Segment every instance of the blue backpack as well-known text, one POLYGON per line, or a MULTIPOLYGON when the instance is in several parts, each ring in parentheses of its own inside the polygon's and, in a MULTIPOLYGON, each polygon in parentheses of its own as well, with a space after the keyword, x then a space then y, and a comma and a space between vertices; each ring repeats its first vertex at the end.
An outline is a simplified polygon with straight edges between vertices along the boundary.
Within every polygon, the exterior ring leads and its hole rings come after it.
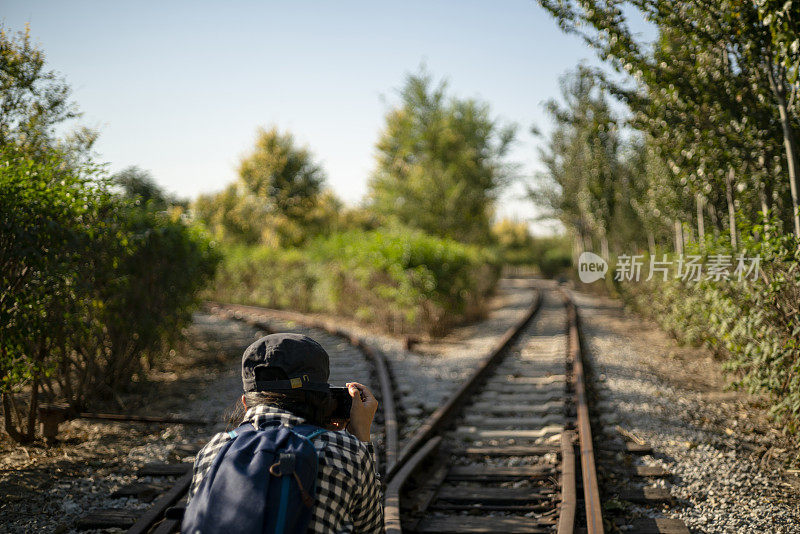
POLYGON ((318 464, 318 455, 310 439, 326 431, 311 425, 286 426, 276 421, 256 430, 249 422, 228 433, 231 437, 217 455, 187 507, 182 521, 181 532, 187 534, 248 533, 303 534, 307 532, 315 499, 318 464))

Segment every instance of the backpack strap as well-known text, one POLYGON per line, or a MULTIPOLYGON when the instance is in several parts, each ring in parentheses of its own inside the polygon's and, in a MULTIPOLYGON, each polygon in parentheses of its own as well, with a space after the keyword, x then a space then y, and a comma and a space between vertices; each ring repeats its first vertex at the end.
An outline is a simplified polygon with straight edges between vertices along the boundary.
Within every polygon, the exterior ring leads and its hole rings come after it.
POLYGON ((299 436, 309 441, 323 433, 328 432, 328 430, 308 424, 302 424, 294 427, 290 427, 290 431, 299 436), (311 432, 305 433, 306 430, 311 430, 311 432))
POLYGON ((309 441, 321 434, 322 434, 329 431, 328 430, 320 428, 308 435, 303 437, 309 441))
MULTIPOLYGON (((277 462, 270 466, 269 473, 276 477, 282 478, 281 485, 278 516, 277 521, 279 528, 276 534, 282 534, 283 524, 285 523, 286 505, 289 488, 288 483, 290 478, 286 475, 292 475, 296 482, 300 490, 303 503, 310 508, 314 505, 314 499, 307 489, 303 485, 301 480, 295 469, 295 458, 294 454, 285 454, 281 453, 277 462)), ((306 440, 313 450, 316 450, 311 440, 312 439, 328 430, 317 428, 307 435, 289 426, 289 430, 294 434, 306 440)))

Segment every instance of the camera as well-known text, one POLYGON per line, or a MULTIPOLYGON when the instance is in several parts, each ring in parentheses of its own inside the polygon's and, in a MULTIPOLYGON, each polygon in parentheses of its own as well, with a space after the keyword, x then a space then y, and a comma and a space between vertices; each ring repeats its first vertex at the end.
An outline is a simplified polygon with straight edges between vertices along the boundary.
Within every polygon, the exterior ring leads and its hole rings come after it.
POLYGON ((329 389, 331 394, 334 410, 331 416, 331 420, 346 420, 350 419, 350 412, 352 404, 352 398, 347 387, 330 387, 329 389))

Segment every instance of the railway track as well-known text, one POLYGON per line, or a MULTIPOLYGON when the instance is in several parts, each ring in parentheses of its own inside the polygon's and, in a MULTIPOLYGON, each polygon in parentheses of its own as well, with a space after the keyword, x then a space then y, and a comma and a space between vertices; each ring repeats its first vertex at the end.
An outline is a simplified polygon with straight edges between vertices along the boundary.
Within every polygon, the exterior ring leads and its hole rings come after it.
MULTIPOLYGON (((247 306, 211 305, 212 313, 232 318, 269 332, 299 329, 321 342, 331 354, 331 383, 356 379, 372 387, 381 404, 375 428, 385 483, 385 529, 388 534, 403 532, 489 532, 520 533, 585 531, 591 533, 603 532, 603 527, 584 384, 577 315, 567 296, 550 283, 541 282, 533 305, 502 337, 465 382, 410 436, 400 444, 398 436, 398 412, 392 379, 382 354, 348 332, 305 315, 247 306)), ((186 461, 181 474, 165 465, 150 468, 178 477, 126 531, 133 534, 177 532, 181 521, 175 511, 183 501, 191 478, 186 461)))
POLYGON ((529 312, 504 338, 446 405, 432 415, 403 448, 394 469, 388 474, 385 508, 385 529, 387 534, 405 532, 444 533, 481 532, 525 533, 554 532, 565 534, 579 529, 591 533, 604 532, 582 368, 576 309, 565 295, 544 284, 539 298, 529 312), (582 491, 581 500, 577 490, 579 480, 582 491))

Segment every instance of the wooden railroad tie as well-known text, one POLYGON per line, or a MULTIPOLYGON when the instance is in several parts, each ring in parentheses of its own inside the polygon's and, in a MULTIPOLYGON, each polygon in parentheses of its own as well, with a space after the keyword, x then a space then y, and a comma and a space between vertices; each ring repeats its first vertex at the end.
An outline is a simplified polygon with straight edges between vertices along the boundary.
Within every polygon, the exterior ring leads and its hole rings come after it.
POLYGON ((77 412, 66 404, 58 403, 43 403, 38 408, 38 414, 41 425, 41 433, 46 442, 52 443, 57 440, 59 425, 64 422, 77 418, 113 422, 132 422, 158 424, 208 425, 211 421, 199 419, 163 416, 145 416, 126 414, 116 414, 85 412, 77 412))
POLYGON ((633 521, 630 525, 628 532, 636 534, 691 534, 688 528, 682 520, 669 518, 646 518, 633 521))
MULTIPOLYGON (((143 502, 155 501, 147 511, 142 516, 142 511, 114 508, 95 510, 78 519, 75 524, 76 530, 116 528, 127 529, 133 529, 138 525, 142 525, 144 521, 152 521, 154 516, 160 517, 168 507, 173 505, 188 489, 192 476, 192 464, 188 463, 165 464, 161 463, 149 463, 141 467, 135 474, 139 477, 179 477, 177 481, 156 483, 142 482, 133 482, 121 487, 110 495, 111 498, 134 497, 143 502)), ((146 532, 146 530, 133 530, 133 532, 146 532)))

